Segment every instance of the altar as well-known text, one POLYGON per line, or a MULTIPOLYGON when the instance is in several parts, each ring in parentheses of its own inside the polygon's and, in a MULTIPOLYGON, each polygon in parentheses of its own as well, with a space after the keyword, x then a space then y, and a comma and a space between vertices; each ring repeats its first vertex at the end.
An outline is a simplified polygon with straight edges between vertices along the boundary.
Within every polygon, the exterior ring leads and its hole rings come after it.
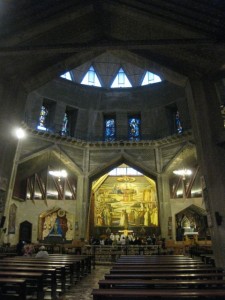
POLYGON ((194 232, 184 232, 184 238, 186 242, 190 243, 195 242, 195 243, 198 242, 198 232, 192 231, 194 232))

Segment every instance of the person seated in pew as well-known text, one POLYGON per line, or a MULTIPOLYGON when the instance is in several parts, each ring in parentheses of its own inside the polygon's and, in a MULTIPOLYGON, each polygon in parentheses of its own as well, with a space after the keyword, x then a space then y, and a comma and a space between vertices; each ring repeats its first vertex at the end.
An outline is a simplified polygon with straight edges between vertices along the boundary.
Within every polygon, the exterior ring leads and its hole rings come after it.
POLYGON ((49 256, 48 252, 46 250, 45 246, 41 246, 39 249, 39 250, 36 255, 35 257, 38 258, 48 258, 49 256))

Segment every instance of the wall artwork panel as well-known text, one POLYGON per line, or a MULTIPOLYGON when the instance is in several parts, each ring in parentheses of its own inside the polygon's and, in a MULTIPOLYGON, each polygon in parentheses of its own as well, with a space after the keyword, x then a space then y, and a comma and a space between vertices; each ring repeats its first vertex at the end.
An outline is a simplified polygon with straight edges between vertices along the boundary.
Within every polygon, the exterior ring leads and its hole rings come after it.
POLYGON ((56 207, 54 208, 42 213, 39 218, 39 240, 44 240, 52 238, 59 238, 62 240, 71 240, 73 239, 74 231, 74 215, 60 208, 56 207))
POLYGON ((127 228, 129 227, 150 226, 154 227, 158 226, 158 205, 155 181, 145 176, 108 176, 108 177, 99 188, 95 191, 94 226, 122 227, 127 228))

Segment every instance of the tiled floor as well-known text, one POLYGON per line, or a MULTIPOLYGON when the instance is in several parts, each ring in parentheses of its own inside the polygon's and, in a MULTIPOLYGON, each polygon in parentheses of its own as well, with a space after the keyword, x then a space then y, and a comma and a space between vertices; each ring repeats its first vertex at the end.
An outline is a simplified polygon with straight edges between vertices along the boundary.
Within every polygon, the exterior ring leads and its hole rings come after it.
POLYGON ((92 273, 83 278, 68 291, 67 290, 66 294, 60 297, 59 300, 91 300, 93 299, 91 294, 93 288, 98 288, 98 282, 100 279, 104 279, 104 276, 106 272, 107 274, 110 268, 109 266, 101 266, 97 265, 94 270, 92 268, 92 273))

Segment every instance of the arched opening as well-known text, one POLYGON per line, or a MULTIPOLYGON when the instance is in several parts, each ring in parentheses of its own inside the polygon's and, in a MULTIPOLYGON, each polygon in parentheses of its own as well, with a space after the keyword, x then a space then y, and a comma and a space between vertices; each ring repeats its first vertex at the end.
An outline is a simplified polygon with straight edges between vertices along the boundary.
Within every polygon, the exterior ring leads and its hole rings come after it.
POLYGON ((127 163, 123 163, 118 165, 109 171, 97 178, 92 182, 89 218, 89 235, 98 239, 99 241, 109 239, 119 241, 124 236, 128 236, 130 243, 137 237, 146 238, 150 235, 154 234, 158 235, 160 234, 158 198, 157 195, 157 184, 154 179, 142 173, 127 163))
POLYGON ((185 243, 190 245, 191 244, 198 242, 196 241, 207 240, 209 237, 208 227, 207 220, 207 212, 203 209, 193 204, 176 214, 175 219, 176 217, 176 240, 179 241, 185 241, 185 243))

